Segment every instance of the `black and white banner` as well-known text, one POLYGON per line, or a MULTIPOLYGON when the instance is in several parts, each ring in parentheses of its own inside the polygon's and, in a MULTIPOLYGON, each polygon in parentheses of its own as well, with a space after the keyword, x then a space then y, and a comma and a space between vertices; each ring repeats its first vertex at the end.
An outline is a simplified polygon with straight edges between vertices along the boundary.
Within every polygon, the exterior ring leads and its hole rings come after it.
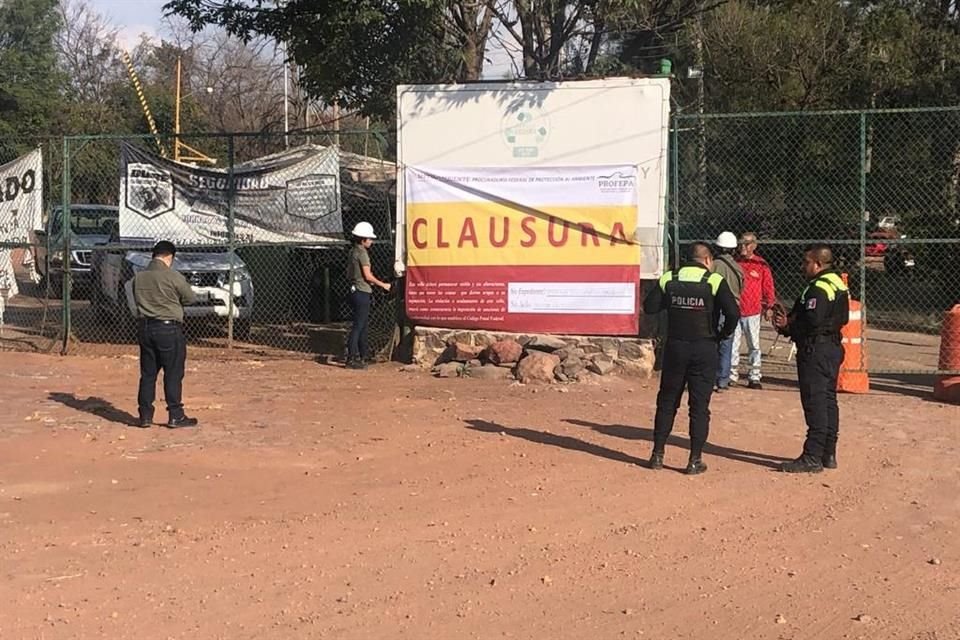
MULTIPOLYGON (((340 191, 339 155, 336 149, 316 146, 303 146, 235 166, 233 173, 233 196, 234 238, 237 243, 270 242, 324 242, 343 233, 340 191)), ((157 240, 164 239, 183 244, 225 244, 229 238, 230 175, 226 170, 195 167, 171 161, 124 143, 121 153, 121 174, 119 202, 120 237, 157 240)))
POLYGON ((43 188, 42 153, 39 148, 13 161, 0 166, 0 318, 3 312, 6 300, 18 294, 19 290, 15 275, 14 257, 22 255, 23 263, 32 265, 32 256, 28 245, 35 241, 34 231, 43 229, 43 188), (23 245, 16 255, 10 245, 23 245))

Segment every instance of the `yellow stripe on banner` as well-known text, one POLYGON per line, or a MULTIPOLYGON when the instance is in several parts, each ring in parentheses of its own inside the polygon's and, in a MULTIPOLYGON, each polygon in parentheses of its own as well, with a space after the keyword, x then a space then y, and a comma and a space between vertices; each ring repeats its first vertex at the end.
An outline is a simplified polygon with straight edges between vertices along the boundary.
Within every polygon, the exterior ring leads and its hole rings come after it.
POLYGON ((490 202, 409 203, 406 212, 408 263, 413 266, 556 265, 574 266, 613 265, 639 265, 641 247, 634 240, 637 212, 634 206, 539 207, 535 210, 521 210, 507 205, 490 202))

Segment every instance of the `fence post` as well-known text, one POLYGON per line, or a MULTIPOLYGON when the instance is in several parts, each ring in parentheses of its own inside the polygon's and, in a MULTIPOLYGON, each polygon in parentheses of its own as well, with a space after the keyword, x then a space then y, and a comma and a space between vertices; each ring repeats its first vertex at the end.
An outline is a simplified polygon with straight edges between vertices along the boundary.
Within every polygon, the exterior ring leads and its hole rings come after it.
POLYGON ((235 234, 234 203, 235 190, 234 169, 234 155, 235 151, 234 142, 234 137, 232 133, 228 138, 228 146, 227 221, 229 268, 228 276, 227 327, 227 350, 232 349, 233 345, 234 325, 234 301, 235 253, 236 249, 235 234))
MULTIPOLYGON (((65 136, 63 140, 63 175, 61 212, 62 216, 61 229, 63 234, 62 253, 62 263, 64 268, 62 291, 62 329, 63 341, 61 347, 61 355, 67 355, 72 332, 71 303, 71 283, 72 277, 70 265, 70 255, 72 226, 70 201, 71 197, 70 154, 70 138, 65 136)), ((47 266, 48 289, 50 276, 47 266)))
MULTIPOLYGON (((679 204, 679 124, 678 119, 674 116, 673 123, 671 153, 672 166, 668 174, 672 178, 669 190, 672 190, 671 206, 668 212, 672 209, 673 227, 673 239, 674 259, 673 264, 678 267, 680 262, 680 243, 679 220, 680 213, 679 204)), ((669 250, 665 252, 664 261, 669 261, 669 250)))
MULTIPOLYGON (((867 112, 860 111, 860 166, 859 195, 860 217, 860 258, 859 262, 860 276, 860 293, 861 313, 865 319, 867 308, 867 302, 865 297, 866 285, 866 258, 865 249, 867 234, 867 215, 866 202, 867 174, 868 170, 867 161, 867 112)), ((862 339, 866 341, 867 323, 863 321, 862 339)), ((861 361, 858 365, 861 371, 865 369, 862 354, 861 361)), ((861 354, 866 353, 866 343, 861 346, 861 354)))

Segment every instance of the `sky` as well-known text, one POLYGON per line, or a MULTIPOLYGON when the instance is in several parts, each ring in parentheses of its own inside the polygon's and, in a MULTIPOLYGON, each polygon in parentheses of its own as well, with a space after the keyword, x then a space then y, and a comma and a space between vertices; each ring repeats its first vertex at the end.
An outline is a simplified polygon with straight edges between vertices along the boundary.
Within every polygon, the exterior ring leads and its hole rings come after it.
MULTIPOLYGON (((94 9, 109 20, 119 31, 121 44, 128 47, 133 47, 139 42, 140 34, 145 33, 154 37, 160 32, 163 19, 163 6, 169 0, 88 0, 94 9)), ((484 77, 488 79, 502 79, 511 68, 510 57, 501 47, 494 51, 488 51, 489 60, 485 66, 484 77)))

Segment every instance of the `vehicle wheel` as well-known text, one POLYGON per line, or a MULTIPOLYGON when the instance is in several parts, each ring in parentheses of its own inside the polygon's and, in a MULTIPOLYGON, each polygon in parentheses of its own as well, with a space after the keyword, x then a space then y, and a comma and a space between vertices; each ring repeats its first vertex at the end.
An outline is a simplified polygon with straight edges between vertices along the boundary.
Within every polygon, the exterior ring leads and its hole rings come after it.
POLYGON ((121 338, 126 341, 132 339, 136 336, 136 319, 130 311, 127 300, 125 287, 122 281, 118 286, 117 297, 118 305, 117 312, 117 316, 119 331, 121 338))
POLYGON ((248 341, 251 333, 251 321, 248 319, 238 319, 234 321, 233 330, 233 335, 235 339, 243 341, 248 341))
POLYGON ((90 298, 91 306, 94 317, 101 321, 106 321, 110 320, 110 316, 108 312, 103 294, 99 286, 98 287, 99 282, 94 279, 94 284, 91 289, 90 294, 90 298))

